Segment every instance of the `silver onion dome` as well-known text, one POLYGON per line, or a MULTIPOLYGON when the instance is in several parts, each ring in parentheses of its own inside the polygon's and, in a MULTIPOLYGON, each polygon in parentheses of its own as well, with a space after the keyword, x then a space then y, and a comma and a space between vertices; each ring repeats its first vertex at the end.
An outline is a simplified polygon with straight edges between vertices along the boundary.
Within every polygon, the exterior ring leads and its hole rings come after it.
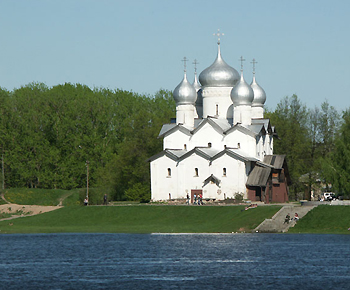
POLYGON ((234 105, 251 105, 254 98, 254 94, 253 90, 250 85, 248 85, 244 79, 243 75, 243 71, 241 71, 241 76, 240 80, 236 86, 231 90, 231 99, 234 105))
POLYGON ((201 106, 203 103, 203 99, 201 86, 199 82, 197 77, 197 73, 195 73, 194 81, 193 86, 195 89, 197 93, 197 97, 196 104, 197 105, 201 106))
POLYGON ((220 43, 218 43, 218 54, 216 59, 212 65, 201 72, 199 76, 199 80, 202 86, 215 87, 231 87, 235 86, 239 79, 239 75, 237 71, 226 63, 223 59, 221 55, 220 48, 220 43))
POLYGON ((254 99, 252 103, 252 106, 257 107, 262 107, 264 104, 266 100, 266 94, 263 88, 257 83, 255 78, 255 74, 254 73, 253 78, 251 85, 250 85, 253 90, 254 94, 254 99))
POLYGON ((173 94, 174 99, 177 105, 193 104, 194 105, 196 101, 197 97, 196 89, 193 86, 187 79, 186 73, 185 71, 184 76, 184 77, 180 84, 174 89, 173 94))
POLYGON ((198 93, 198 91, 201 87, 200 83, 199 82, 197 77, 197 73, 195 73, 194 82, 193 81, 193 86, 196 90, 198 93))

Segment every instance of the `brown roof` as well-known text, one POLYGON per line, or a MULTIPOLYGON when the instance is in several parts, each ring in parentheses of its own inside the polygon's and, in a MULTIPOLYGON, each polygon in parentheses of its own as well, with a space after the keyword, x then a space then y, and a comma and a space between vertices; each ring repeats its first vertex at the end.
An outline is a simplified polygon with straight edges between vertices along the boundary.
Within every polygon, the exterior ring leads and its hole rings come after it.
POLYGON ((268 179, 270 175, 271 169, 257 166, 256 165, 250 173, 248 177, 246 185, 249 186, 266 186, 268 179))
POLYGON ((285 159, 285 155, 266 155, 264 158, 263 162, 271 165, 275 168, 277 169, 281 169, 283 166, 284 161, 285 159))

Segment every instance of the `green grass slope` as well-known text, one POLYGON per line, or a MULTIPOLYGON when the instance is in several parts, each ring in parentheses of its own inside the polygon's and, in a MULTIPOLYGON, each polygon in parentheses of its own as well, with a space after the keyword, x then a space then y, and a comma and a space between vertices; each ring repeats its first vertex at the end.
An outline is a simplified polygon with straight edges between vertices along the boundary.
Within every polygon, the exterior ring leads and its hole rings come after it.
POLYGON ((8 202, 24 205, 37 205, 54 206, 58 205, 61 199, 65 197, 73 194, 78 201, 77 194, 78 190, 70 190, 72 191, 57 189, 39 189, 17 188, 13 189, 7 189, 3 191, 4 196, 8 202))
POLYGON ((350 233, 347 228, 350 228, 350 206, 340 206, 320 205, 312 210, 295 225, 295 227, 289 229, 288 233, 309 233, 342 234, 346 234, 350 233))
POLYGON ((89 207, 75 206, 65 207, 54 211, 30 217, 21 218, 0 222, 0 233, 45 233, 78 232, 121 233, 215 233, 248 232, 252 230, 266 218, 271 218, 280 208, 280 206, 262 206, 255 209, 244 211, 244 206, 167 206, 139 205, 137 206, 87 206, 89 207))

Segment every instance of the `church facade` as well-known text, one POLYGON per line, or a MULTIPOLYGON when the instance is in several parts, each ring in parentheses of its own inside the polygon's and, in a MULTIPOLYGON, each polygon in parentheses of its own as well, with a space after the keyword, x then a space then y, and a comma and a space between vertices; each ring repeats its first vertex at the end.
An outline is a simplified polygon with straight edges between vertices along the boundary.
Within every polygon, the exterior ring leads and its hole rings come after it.
POLYGON ((186 65, 183 79, 172 93, 176 103, 176 120, 168 124, 164 124, 158 136, 163 139, 163 151, 149 158, 151 175, 151 201, 159 201, 172 199, 185 199, 188 193, 192 201, 194 194, 202 194, 204 200, 221 200, 234 198, 239 194, 252 201, 277 202, 284 202, 288 200, 288 169, 284 155, 273 155, 273 140, 276 135, 275 128, 270 124, 270 120, 264 118, 264 104, 266 100, 265 91, 257 83, 255 77, 255 60, 253 60, 253 79, 250 85, 244 80, 242 64, 240 74, 223 60, 220 49, 220 37, 217 56, 213 64, 200 73, 198 80, 196 71, 193 85, 188 81, 186 73, 186 65))

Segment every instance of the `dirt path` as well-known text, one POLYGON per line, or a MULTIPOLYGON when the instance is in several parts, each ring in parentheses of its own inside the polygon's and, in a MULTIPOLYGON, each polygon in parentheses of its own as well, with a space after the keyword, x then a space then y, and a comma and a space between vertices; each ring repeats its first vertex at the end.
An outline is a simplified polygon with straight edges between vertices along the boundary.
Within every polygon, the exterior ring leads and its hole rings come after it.
POLYGON ((0 198, 6 202, 6 203, 10 203, 5 199, 3 192, 0 194, 0 198))
POLYGON ((61 208, 60 206, 49 206, 29 205, 21 205, 9 203, 8 204, 0 205, 0 213, 3 213, 14 214, 10 217, 0 219, 0 221, 12 219, 22 217, 35 215, 55 210, 61 208))

